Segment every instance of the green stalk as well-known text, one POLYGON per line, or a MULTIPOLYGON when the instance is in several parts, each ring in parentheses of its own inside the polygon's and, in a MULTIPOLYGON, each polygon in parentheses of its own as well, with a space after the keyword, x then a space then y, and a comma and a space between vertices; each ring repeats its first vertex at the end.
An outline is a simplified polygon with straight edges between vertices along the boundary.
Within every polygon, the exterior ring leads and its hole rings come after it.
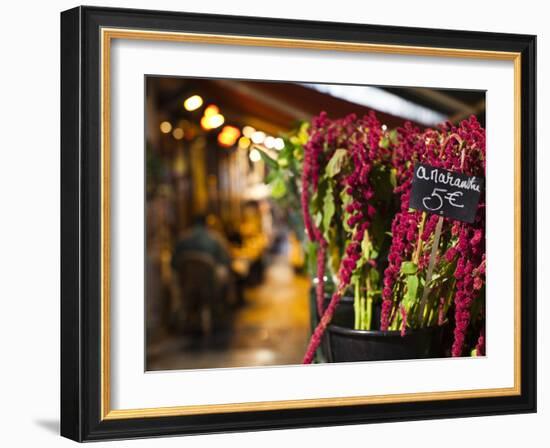
POLYGON ((362 295, 361 300, 361 325, 361 329, 364 330, 366 329, 366 300, 364 295, 362 295))
POLYGON ((361 306, 360 302, 361 298, 359 296, 360 290, 359 285, 359 281, 355 279, 355 288, 353 296, 353 313, 355 318, 353 326, 354 330, 358 330, 362 327, 360 327, 361 311, 361 306))
POLYGON ((358 284, 359 304, 359 330, 362 330, 364 326, 364 299, 363 292, 361 289, 362 282, 363 278, 363 273, 361 270, 361 273, 358 279, 357 286, 358 284))
POLYGON ((363 297, 359 296, 359 321, 358 330, 362 330, 363 326, 363 311, 362 298, 363 297))
POLYGON ((363 297, 363 323, 362 330, 368 330, 370 325, 369 323, 368 308, 368 302, 371 295, 370 273, 367 269, 363 279, 363 283, 365 286, 365 294, 363 297))
POLYGON ((372 319, 372 307, 373 301, 372 296, 369 295, 367 298, 367 302, 366 319, 366 330, 370 330, 371 329, 372 319))
POLYGON ((389 330, 396 331, 400 326, 401 322, 401 318, 399 310, 397 310, 393 321, 389 328, 389 330))

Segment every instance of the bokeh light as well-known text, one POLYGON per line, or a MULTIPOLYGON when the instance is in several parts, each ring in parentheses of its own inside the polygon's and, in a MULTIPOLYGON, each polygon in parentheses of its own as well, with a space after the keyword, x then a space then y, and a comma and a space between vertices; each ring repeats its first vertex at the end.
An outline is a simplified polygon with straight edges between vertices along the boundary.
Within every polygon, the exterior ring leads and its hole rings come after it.
POLYGON ((172 127, 171 123, 167 121, 163 121, 160 125, 160 129, 162 133, 167 134, 171 132, 172 128, 172 127))
POLYGON ((266 135, 264 132, 260 131, 255 131, 251 136, 251 140, 256 144, 262 144, 264 141, 266 137, 266 135))
POLYGON ((188 111, 192 111, 196 110, 202 106, 203 102, 203 100, 201 96, 197 95, 192 95, 184 101, 184 108, 188 111))
POLYGON ((255 148, 250 151, 249 156, 250 160, 255 163, 260 161, 261 159, 261 155, 258 149, 255 148))
POLYGON ((178 127, 179 128, 175 128, 172 133, 173 137, 177 140, 179 140, 183 139, 184 135, 184 131, 182 128, 178 127))
POLYGON ((239 129, 233 126, 224 126, 224 127, 218 136, 218 142, 221 146, 228 147, 234 146, 236 142, 240 135, 239 129))

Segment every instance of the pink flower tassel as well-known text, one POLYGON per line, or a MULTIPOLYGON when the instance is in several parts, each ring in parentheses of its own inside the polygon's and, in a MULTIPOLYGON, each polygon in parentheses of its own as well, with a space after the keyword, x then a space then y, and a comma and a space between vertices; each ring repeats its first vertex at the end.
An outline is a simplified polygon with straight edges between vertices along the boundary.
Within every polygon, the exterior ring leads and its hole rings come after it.
POLYGON ((303 360, 303 364, 311 364, 314 358, 316 350, 317 350, 327 327, 330 323, 336 308, 342 296, 342 294, 337 290, 333 295, 329 304, 322 317, 320 322, 314 331, 309 343, 303 360))

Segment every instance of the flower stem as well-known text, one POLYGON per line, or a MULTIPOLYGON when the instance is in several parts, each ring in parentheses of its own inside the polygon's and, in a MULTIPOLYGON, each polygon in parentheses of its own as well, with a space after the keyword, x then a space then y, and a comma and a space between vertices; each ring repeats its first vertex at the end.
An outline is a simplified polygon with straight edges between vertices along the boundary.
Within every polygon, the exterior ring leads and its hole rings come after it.
POLYGON ((361 295, 360 304, 361 302, 360 313, 361 317, 360 322, 360 329, 363 330, 365 329, 365 299, 364 295, 361 295))
POLYGON ((372 296, 368 296, 367 299, 366 321, 366 330, 371 330, 372 318, 372 307, 373 301, 372 296))
POLYGON ((420 254, 422 250, 422 235, 424 228, 425 223, 427 214, 426 212, 422 212, 421 220, 419 226, 417 242, 416 248, 413 257, 413 262, 417 265, 418 265, 420 254))
POLYGON ((361 326, 361 306, 360 302, 361 298, 359 296, 359 281, 355 280, 355 291, 353 297, 353 313, 355 317, 355 320, 353 326, 354 329, 359 330, 361 326))

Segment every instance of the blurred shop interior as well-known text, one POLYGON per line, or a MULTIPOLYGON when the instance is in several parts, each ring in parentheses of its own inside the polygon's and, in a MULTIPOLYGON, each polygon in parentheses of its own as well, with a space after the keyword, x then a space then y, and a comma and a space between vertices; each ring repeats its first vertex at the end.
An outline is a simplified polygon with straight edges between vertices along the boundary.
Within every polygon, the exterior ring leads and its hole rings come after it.
POLYGON ((146 350, 146 370, 164 370, 300 364, 310 333, 310 284, 306 275, 300 238, 289 224, 289 218, 270 198, 270 192, 264 181, 268 171, 257 148, 277 152, 284 144, 281 136, 295 128, 300 121, 309 120, 324 110, 334 119, 353 112, 361 116, 374 109, 380 120, 390 128, 401 126, 406 119, 422 127, 434 126, 445 120, 456 122, 474 113, 484 126, 485 92, 441 89, 380 87, 147 76, 146 81, 146 350))

